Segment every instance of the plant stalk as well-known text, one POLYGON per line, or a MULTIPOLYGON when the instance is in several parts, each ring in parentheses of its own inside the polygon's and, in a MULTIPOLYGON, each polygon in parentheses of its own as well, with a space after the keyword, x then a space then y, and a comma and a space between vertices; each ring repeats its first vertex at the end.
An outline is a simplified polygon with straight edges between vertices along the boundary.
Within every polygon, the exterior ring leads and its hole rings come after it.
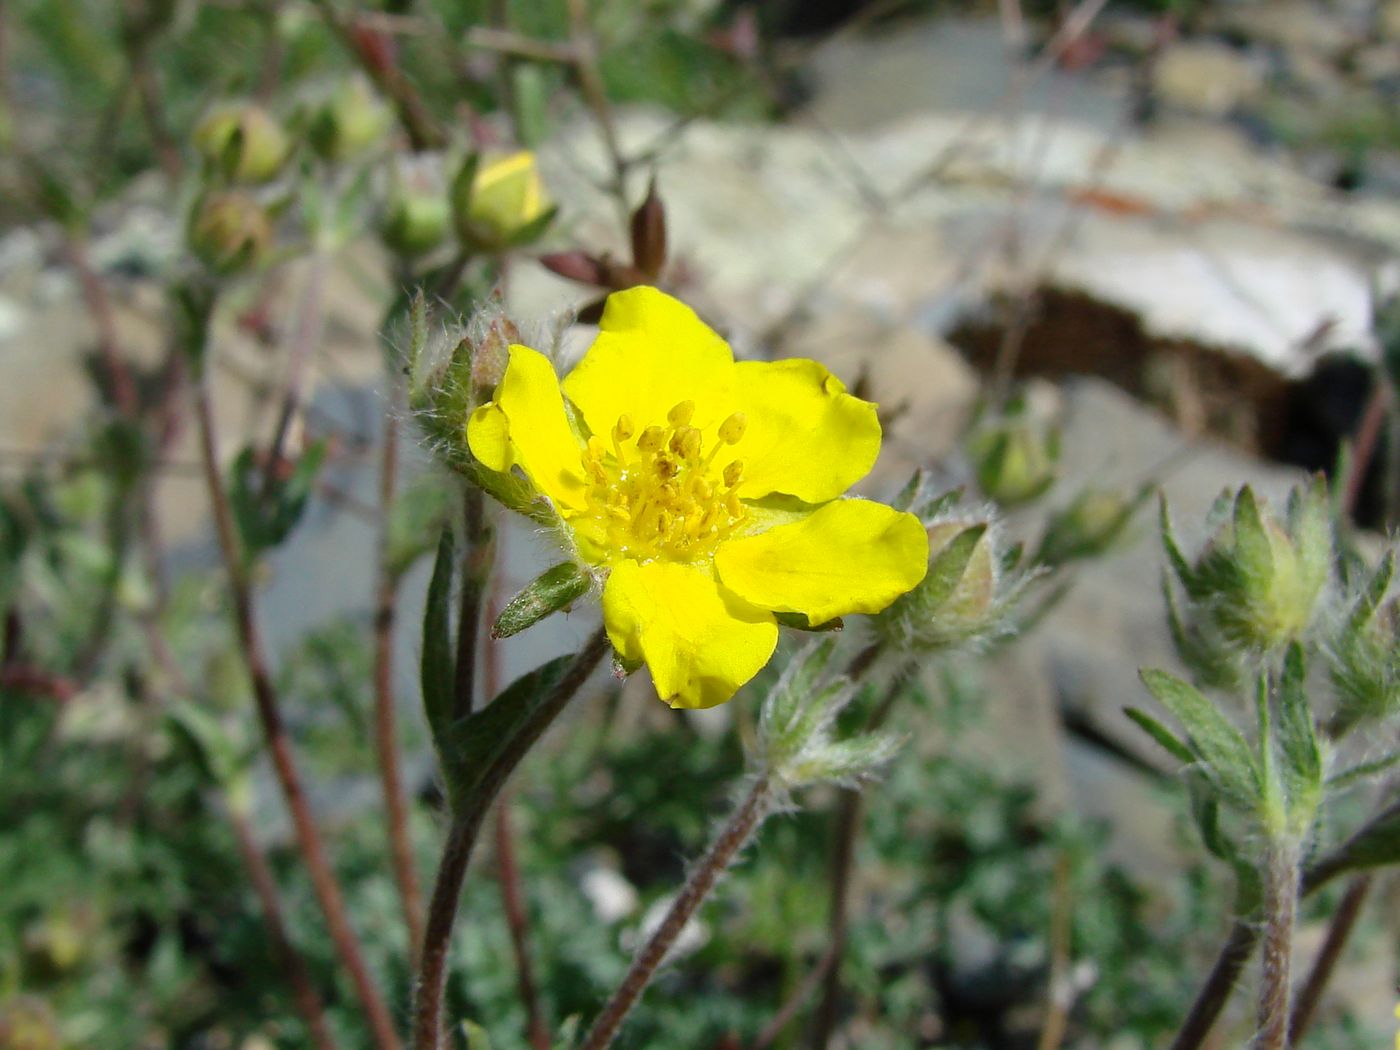
POLYGON ((622 981, 604 1007, 581 1045, 580 1050, 604 1050, 611 1045, 627 1016, 650 982, 687 923, 710 893, 721 874, 729 867, 738 851, 747 843, 770 810, 771 786, 767 776, 760 776, 718 835, 673 902, 660 924, 634 959, 622 981))
POLYGON ((408 932, 409 959, 416 959, 422 945, 422 903, 409 829, 409 813, 399 763, 393 683, 393 649, 399 581, 388 562, 390 525, 396 488, 399 428, 397 412, 402 400, 402 384, 394 377, 389 410, 385 417, 379 491, 380 527, 374 622, 374 692, 375 742, 393 869, 408 932))
POLYGON ((1296 842, 1282 838, 1266 846, 1264 870, 1264 900, 1263 961, 1254 1050, 1286 1050, 1289 1045, 1289 1021, 1291 1010, 1291 968, 1292 942, 1299 896, 1299 848, 1296 842))
POLYGON ((515 768, 585 682, 611 645, 601 627, 588 640, 545 700, 531 714, 528 720, 486 770, 467 806, 454 813, 442 854, 429 909, 415 991, 413 1014, 413 1045, 416 1050, 438 1050, 442 1045, 442 1020, 450 943, 466 871, 488 809, 515 768))
POLYGON ((372 978, 349 920, 342 893, 309 806, 280 708, 280 701, 267 663, 254 610, 251 588, 229 497, 222 476, 207 375, 201 374, 192 385, 202 462, 233 606, 236 636, 252 684, 256 708, 273 767, 293 821, 296 838, 338 956, 348 972, 378 1050, 397 1050, 400 1044, 389 1012, 372 978))

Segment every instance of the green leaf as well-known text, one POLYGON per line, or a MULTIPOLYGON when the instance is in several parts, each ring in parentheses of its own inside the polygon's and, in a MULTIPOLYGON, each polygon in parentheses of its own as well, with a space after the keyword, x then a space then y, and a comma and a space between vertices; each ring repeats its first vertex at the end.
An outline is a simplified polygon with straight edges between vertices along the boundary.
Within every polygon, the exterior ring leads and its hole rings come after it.
POLYGON ((316 441, 296 462, 289 476, 284 479, 269 479, 267 471, 259 467, 252 446, 244 448, 232 465, 229 495, 246 553, 250 556, 278 545, 288 537, 302 517, 327 450, 326 441, 316 441))
POLYGON ((492 637, 497 639, 511 637, 559 610, 567 608, 589 591, 593 584, 593 577, 574 562, 563 562, 548 569, 514 596, 502 610, 491 631, 492 637))
POLYGON ((395 500, 391 509, 387 529, 385 558, 387 571, 394 577, 401 576, 435 547, 441 530, 452 517, 459 494, 457 484, 444 482, 444 478, 430 472, 415 480, 395 500))
POLYGON ((1146 669, 1141 672, 1142 680, 1154 697, 1166 707, 1186 730, 1193 750, 1209 771, 1212 780, 1228 802, 1252 811, 1260 797, 1260 775, 1253 751, 1241 733, 1205 696, 1185 682, 1161 671, 1146 669))
POLYGON ((495 759, 505 751, 536 709, 576 660, 572 653, 554 659, 518 678, 490 703, 452 725, 443 739, 446 746, 440 748, 444 774, 454 809, 464 809, 482 784, 495 759))
POLYGON ((1196 763, 1197 757, 1186 743, 1182 741, 1164 725, 1140 709, 1133 707, 1126 707, 1123 712, 1150 736, 1173 757, 1188 765, 1196 763))
POLYGON ((1380 759, 1359 763, 1328 778, 1325 783, 1328 790, 1344 790, 1363 780, 1385 771, 1400 763, 1400 750, 1380 759))
POLYGON ((426 718, 439 754, 443 753, 451 723, 454 695, 455 664, 451 627, 451 599, 455 557, 453 535, 450 527, 444 527, 440 536, 436 558, 425 605, 420 670, 421 688, 426 718))
POLYGON ((1198 584, 1193 570, 1179 548, 1173 532, 1167 500, 1164 494, 1159 499, 1159 524, 1164 550, 1176 576, 1189 596, 1196 597, 1198 584))

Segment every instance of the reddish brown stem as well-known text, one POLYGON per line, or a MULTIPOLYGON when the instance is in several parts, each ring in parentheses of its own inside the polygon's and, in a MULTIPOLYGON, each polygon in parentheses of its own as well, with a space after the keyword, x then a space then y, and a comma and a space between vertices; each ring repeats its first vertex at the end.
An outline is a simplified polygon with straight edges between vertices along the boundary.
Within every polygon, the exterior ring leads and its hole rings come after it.
POLYGON ((526 722, 482 775, 470 800, 454 817, 446 839, 429 909, 422 955, 415 990, 413 1038, 414 1050, 438 1050, 442 1045, 442 1018, 451 938, 465 874, 487 811, 520 761, 577 692, 610 647, 606 634, 600 627, 579 652, 548 696, 527 717, 526 722))
POLYGON ((803 978, 796 989, 774 1015, 747 1050, 764 1050, 773 1045, 801 1009, 822 984, 837 955, 830 944, 817 963, 803 978))
POLYGON ((768 812, 771 796, 768 778, 759 777, 690 876, 660 924, 634 959, 622 981, 604 1007, 581 1045, 580 1050, 604 1050, 611 1045, 627 1016, 648 985, 686 925, 710 893, 719 877, 729 866, 737 853, 750 839, 768 812))
POLYGON ((1263 959, 1257 1023, 1258 1029, 1253 1046, 1260 1050, 1287 1050, 1291 1007, 1291 972, 1292 940, 1296 917, 1299 876, 1297 846, 1287 842, 1276 842, 1267 846, 1264 868, 1264 906, 1263 959))
POLYGON ((294 948, 287 931, 275 878, 247 820, 231 807, 226 807, 236 844, 260 902, 264 921, 274 951, 287 976, 297 1008, 306 1024, 313 1043, 320 1050, 336 1050, 336 1045, 327 1026, 322 1004, 300 953, 294 948))
POLYGON ((222 476, 207 376, 200 376, 192 385, 203 467, 233 606, 236 635, 252 686, 258 715, 273 768, 291 814, 297 841, 330 935, 342 964, 346 967, 378 1050, 397 1050, 400 1044, 388 1010, 370 974, 358 941, 349 922, 343 896, 309 806, 266 659, 254 611, 251 588, 228 494, 222 476))
POLYGON ((374 675, 375 741, 394 875, 399 892, 408 935, 410 959, 417 959, 422 943, 422 903, 409 829, 409 812, 400 770, 393 683, 393 650, 399 580, 389 564, 389 531, 396 486, 398 443, 397 410, 401 401, 401 387, 396 382, 393 399, 385 418, 379 492, 381 522, 374 621, 374 675))
POLYGON ((528 944, 526 909, 514 847, 514 838, 510 822, 510 796, 504 794, 496 810, 495 832, 496 856, 503 906, 515 957, 519 991, 527 1016, 527 1037, 535 1050, 550 1050, 551 1039, 543 1017, 530 963, 528 944))
POLYGON ((91 264, 84 239, 76 232, 65 239, 64 250, 78 280, 84 303, 96 329, 98 355, 111 386, 113 401, 120 412, 129 420, 135 420, 139 412, 138 394, 133 376, 121 352, 113 308, 106 287, 91 264))
POLYGON ((1309 1028, 1320 1000, 1346 944, 1354 929, 1372 885, 1372 875, 1364 874, 1351 880, 1339 905, 1331 920, 1327 934, 1306 982, 1296 999, 1289 1025, 1289 1038, 1293 1044, 1299 1043, 1309 1028))

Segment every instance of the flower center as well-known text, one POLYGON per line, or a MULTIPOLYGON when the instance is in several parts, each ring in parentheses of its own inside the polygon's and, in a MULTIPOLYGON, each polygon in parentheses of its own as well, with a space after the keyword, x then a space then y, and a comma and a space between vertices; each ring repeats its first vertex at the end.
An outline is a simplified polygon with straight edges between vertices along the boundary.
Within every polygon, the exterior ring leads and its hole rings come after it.
POLYGON ((743 461, 734 459, 719 467, 720 451, 741 441, 747 422, 742 412, 729 416, 719 427, 716 440, 706 452, 701 430, 691 425, 695 404, 684 400, 669 411, 666 426, 649 426, 638 432, 630 415, 622 414, 612 429, 610 449, 598 435, 591 436, 581 458, 588 481, 585 533, 611 554, 643 561, 658 559, 692 561, 711 556, 718 543, 731 534, 746 515, 736 491, 743 477, 743 461))

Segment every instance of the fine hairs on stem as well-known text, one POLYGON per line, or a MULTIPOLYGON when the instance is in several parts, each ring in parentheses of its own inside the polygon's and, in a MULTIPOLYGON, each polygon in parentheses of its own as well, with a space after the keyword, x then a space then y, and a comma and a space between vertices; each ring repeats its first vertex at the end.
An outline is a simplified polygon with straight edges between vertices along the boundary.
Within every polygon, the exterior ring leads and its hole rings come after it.
POLYGON ((1275 840, 1267 847, 1264 863, 1263 963, 1257 1022, 1256 1050, 1285 1050, 1289 1043, 1289 1028, 1291 1009, 1291 967, 1292 941, 1299 895, 1299 846, 1291 840, 1275 840))
POLYGON ((772 809, 772 790, 768 775, 757 778, 691 874, 659 925, 637 954, 622 981, 609 999, 580 1046, 580 1050, 604 1050, 611 1045, 626 1018, 652 979, 687 923, 709 894, 718 880, 772 809))

